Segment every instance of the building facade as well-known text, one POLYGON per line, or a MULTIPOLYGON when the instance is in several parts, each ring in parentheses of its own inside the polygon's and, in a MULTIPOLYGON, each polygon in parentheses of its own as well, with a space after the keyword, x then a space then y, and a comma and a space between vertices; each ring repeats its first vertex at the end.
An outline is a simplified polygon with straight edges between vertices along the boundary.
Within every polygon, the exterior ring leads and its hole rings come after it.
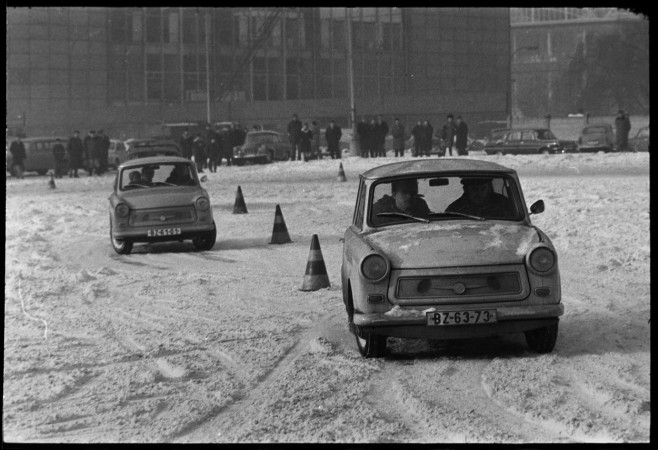
POLYGON ((390 121, 397 116, 408 124, 426 118, 437 127, 449 112, 462 115, 469 124, 505 119, 509 99, 510 55, 510 17, 508 8, 128 8, 42 7, 38 8, 7 8, 7 125, 23 127, 28 134, 67 134, 74 129, 103 128, 116 136, 134 137, 157 133, 164 123, 203 120, 230 120, 282 129, 294 112, 304 120, 318 120, 322 125, 333 118, 344 127, 350 124, 350 99, 348 36, 352 39, 354 97, 357 117, 381 114, 390 121))

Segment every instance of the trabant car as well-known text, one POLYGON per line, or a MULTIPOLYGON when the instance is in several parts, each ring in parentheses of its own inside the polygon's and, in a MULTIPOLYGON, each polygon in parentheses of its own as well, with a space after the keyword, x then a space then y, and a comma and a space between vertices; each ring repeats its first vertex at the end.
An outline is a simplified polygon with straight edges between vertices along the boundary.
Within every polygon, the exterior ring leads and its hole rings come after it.
POLYGON ((116 169, 120 165, 127 160, 127 147, 123 141, 118 139, 110 139, 110 146, 108 150, 108 166, 116 169))
POLYGON ((112 246, 118 254, 129 254, 136 242, 182 241, 190 238, 197 250, 210 250, 214 245, 216 238, 216 229, 209 197, 207 191, 201 187, 194 163, 184 158, 163 156, 141 158, 128 161, 119 166, 114 183, 113 192, 109 198, 110 236, 112 246))
POLYGON ((388 337, 442 339, 485 337, 508 333, 524 332, 529 349, 541 353, 552 352, 557 339, 559 318, 563 313, 557 253, 549 237, 531 222, 531 215, 543 212, 545 203, 538 199, 528 210, 516 171, 497 164, 478 160, 440 158, 399 162, 376 167, 361 174, 352 224, 345 230, 341 275, 344 302, 351 331, 355 334, 359 352, 365 357, 381 357, 385 355, 388 337), (417 211, 409 214, 398 204, 398 197, 415 205, 417 211), (393 202, 397 205, 387 212, 378 212, 378 205, 393 202), (411 188, 403 191, 400 186, 411 188))
POLYGON ((578 142, 579 148, 579 152, 597 152, 602 151, 607 153, 615 151, 615 136, 613 128, 610 124, 601 123, 585 126, 582 130, 578 142))
POLYGON ((637 133, 634 137, 629 140, 629 148, 636 152, 646 151, 650 151, 650 129, 648 125, 639 129, 637 133))
POLYGON ((147 138, 145 139, 128 139, 125 143, 127 148, 126 153, 126 159, 130 160, 138 158, 158 156, 181 156, 182 154, 179 146, 173 141, 165 139, 157 139, 147 138))
POLYGON ((233 162, 238 165, 242 165, 247 162, 258 163, 270 163, 274 161, 289 160, 291 153, 289 141, 280 133, 273 131, 264 130, 262 131, 254 131, 247 133, 245 140, 243 145, 234 147, 233 152, 233 162))
POLYGON ((553 154, 565 152, 565 142, 561 142, 549 129, 536 128, 534 129, 513 129, 506 131, 501 138, 493 142, 488 142, 483 149, 487 155, 495 154, 500 155, 512 154, 512 155, 535 154, 553 154))

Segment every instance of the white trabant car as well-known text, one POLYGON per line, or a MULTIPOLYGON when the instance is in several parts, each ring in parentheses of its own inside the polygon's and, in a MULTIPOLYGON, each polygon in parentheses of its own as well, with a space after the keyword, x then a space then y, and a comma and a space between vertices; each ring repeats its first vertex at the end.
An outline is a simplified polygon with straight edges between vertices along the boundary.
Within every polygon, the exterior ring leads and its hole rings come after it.
POLYGON ((118 254, 129 254, 136 242, 182 241, 190 238, 197 250, 209 250, 215 245, 216 231, 210 200, 207 191, 201 187, 194 163, 182 157, 170 156, 156 156, 130 160, 119 166, 114 184, 113 192, 109 198, 110 232, 111 245, 118 254))
POLYGON ((531 223, 530 216, 544 211, 544 203, 539 199, 527 209, 517 174, 514 170, 486 161, 442 158, 437 160, 414 160, 384 165, 361 173, 352 224, 345 231, 341 273, 343 296, 351 331, 355 334, 360 353, 365 357, 384 357, 388 337, 442 339, 485 337, 508 333, 524 332, 529 349, 542 353, 551 352, 556 342, 559 318, 563 313, 560 278, 555 248, 546 234, 531 223))

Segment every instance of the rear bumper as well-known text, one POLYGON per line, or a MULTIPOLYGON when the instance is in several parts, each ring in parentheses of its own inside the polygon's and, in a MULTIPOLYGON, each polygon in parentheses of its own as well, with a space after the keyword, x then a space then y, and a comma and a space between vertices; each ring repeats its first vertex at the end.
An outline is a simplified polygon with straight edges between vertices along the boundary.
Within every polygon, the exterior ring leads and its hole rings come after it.
POLYGON ((354 313, 353 319, 354 325, 366 330, 370 333, 396 337, 413 338, 455 339, 473 337, 482 337, 526 331, 543 327, 556 323, 564 312, 563 304, 526 307, 508 307, 496 308, 497 322, 486 324, 440 326, 433 326, 427 325, 427 320, 424 312, 418 309, 416 313, 403 316, 393 316, 382 313, 366 314, 354 313))

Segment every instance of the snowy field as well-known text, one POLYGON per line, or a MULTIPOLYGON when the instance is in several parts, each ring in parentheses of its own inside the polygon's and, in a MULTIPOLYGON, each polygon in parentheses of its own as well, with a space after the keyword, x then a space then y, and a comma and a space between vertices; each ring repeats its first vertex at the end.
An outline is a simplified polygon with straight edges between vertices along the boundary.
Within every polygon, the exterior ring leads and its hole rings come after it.
POLYGON ((5 303, 3 395, 3 442, 317 442, 384 443, 388 442, 459 443, 650 442, 650 174, 648 153, 535 156, 469 156, 503 164, 518 171, 528 204, 543 198, 547 209, 532 220, 552 238, 558 252, 565 309, 555 350, 546 356, 528 352, 523 335, 445 342, 389 339, 389 352, 383 360, 362 359, 347 325, 340 284, 341 238, 352 217, 359 172, 396 159, 343 159, 347 182, 338 182, 338 161, 285 162, 262 166, 221 168, 206 181, 218 227, 218 239, 212 251, 195 252, 191 243, 137 244, 130 256, 115 255, 109 242, 108 201, 114 175, 57 180, 57 189, 49 190, 46 176, 6 180, 5 303), (313 234, 317 234, 332 287, 313 292, 300 292, 313 234), (270 246, 276 204, 280 206, 293 243, 270 246), (241 186, 249 214, 232 215, 237 186, 241 186))

